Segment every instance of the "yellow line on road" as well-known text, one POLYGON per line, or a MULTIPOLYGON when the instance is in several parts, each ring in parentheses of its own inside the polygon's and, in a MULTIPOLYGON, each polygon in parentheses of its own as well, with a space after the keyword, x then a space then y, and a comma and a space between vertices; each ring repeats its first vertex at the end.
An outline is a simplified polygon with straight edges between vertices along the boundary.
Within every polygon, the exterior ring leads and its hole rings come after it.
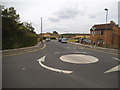
MULTIPOLYGON (((92 49, 83 47, 86 49, 95 51, 105 53, 110 54, 117 55, 119 54, 111 53, 110 53, 103 51, 92 49)), ((68 45, 77 47, 75 46, 80 47, 81 47, 83 46, 71 45, 73 44, 68 44, 68 45)))
POLYGON ((21 54, 33 52, 41 50, 45 48, 46 48, 46 44, 44 44, 44 46, 42 48, 34 50, 27 50, 27 52, 22 52, 14 54, 4 55, 1 56, 12 56, 21 54))

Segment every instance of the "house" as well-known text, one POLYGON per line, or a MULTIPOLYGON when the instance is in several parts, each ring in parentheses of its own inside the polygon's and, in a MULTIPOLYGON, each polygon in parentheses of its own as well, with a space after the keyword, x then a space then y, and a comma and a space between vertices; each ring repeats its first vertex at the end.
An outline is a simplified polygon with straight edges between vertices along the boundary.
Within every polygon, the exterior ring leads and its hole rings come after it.
POLYGON ((96 45, 110 48, 120 48, 120 39, 119 41, 120 37, 120 26, 119 28, 118 24, 114 23, 116 22, 110 21, 110 23, 104 24, 100 24, 92 26, 92 28, 90 30, 90 39, 96 43, 96 45))

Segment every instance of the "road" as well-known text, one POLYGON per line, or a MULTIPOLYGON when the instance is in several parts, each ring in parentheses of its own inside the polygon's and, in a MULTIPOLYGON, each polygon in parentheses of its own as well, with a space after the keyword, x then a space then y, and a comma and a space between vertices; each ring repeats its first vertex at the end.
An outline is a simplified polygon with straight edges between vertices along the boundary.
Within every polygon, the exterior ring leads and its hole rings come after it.
POLYGON ((81 47, 72 46, 65 43, 61 43, 57 41, 51 41, 46 43, 46 47, 44 49, 32 52, 15 55, 3 56, 3 61, 2 59, 3 67, 3 78, 2 85, 3 83, 3 88, 118 88, 118 73, 119 71, 115 69, 115 72, 112 68, 112 71, 111 68, 118 66, 119 60, 116 55, 108 53, 100 52, 93 50, 81 47))

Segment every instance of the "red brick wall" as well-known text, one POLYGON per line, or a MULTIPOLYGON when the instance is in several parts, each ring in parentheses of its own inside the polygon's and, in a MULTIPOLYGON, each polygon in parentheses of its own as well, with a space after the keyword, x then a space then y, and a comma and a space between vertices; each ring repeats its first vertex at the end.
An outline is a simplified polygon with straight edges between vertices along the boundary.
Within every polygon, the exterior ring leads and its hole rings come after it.
MULTIPOLYGON (((103 39, 104 43, 106 40, 106 44, 112 44, 112 31, 111 30, 107 30, 106 32, 105 30, 103 35, 98 34, 92 35, 91 31, 90 34, 90 39, 96 42, 100 39, 103 39), (106 39, 105 37, 106 34, 106 39)), ((96 33, 99 31, 94 31, 96 33)))
POLYGON ((104 34, 102 35, 97 34, 97 32, 98 31, 94 31, 96 34, 94 35, 93 36, 91 32, 92 32, 91 30, 90 33, 90 39, 96 42, 100 39, 104 39, 102 40, 107 43, 105 44, 109 47, 120 48, 120 28, 119 28, 115 25, 113 29, 114 30, 106 30, 108 31, 104 30, 104 34), (106 39, 105 37, 106 34, 106 39))
POLYGON ((120 48, 120 27, 119 29, 116 25, 114 28, 113 35, 113 43, 114 47, 119 48, 120 48))
POLYGON ((112 30, 108 30, 103 33, 105 33, 104 36, 106 35, 106 41, 104 37, 104 39, 107 45, 112 45, 112 30))

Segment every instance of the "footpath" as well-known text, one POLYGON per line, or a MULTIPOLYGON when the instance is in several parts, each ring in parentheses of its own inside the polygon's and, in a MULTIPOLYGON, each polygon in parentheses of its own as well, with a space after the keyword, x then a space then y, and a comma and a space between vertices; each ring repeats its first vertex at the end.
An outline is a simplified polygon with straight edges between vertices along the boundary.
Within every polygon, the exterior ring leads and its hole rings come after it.
POLYGON ((25 53, 29 52, 36 51, 44 47, 44 44, 43 44, 40 42, 34 46, 27 47, 14 49, 4 50, 0 51, 1 53, 2 51, 2 56, 9 56, 18 54, 25 53))
POLYGON ((107 52, 117 54, 119 55, 120 51, 119 49, 116 49, 106 48, 95 46, 82 44, 81 43, 69 42, 67 43, 69 44, 79 46, 86 48, 88 48, 101 51, 103 52, 107 52))

